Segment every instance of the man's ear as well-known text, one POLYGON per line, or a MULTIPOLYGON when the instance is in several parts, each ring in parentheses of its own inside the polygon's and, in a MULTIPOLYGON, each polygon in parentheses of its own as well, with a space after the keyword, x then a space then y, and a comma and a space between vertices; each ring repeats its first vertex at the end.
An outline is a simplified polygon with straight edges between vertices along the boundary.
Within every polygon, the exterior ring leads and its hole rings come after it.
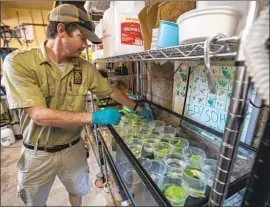
POLYGON ((59 23, 57 26, 57 31, 58 35, 57 36, 61 38, 65 37, 66 34, 65 29, 65 25, 63 23, 59 23))

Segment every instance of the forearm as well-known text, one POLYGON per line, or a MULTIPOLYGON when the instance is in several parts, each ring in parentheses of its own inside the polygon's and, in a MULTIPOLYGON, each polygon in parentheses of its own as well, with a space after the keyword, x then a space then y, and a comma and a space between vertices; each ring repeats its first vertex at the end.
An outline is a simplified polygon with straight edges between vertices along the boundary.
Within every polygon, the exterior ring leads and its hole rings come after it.
MULTIPOLYGON (((117 102, 130 108, 131 109, 133 109, 135 107, 136 103, 125 94, 119 89, 117 88, 113 88, 113 93, 112 91, 111 98, 113 99, 117 102)), ((139 110, 140 110, 140 107, 136 108, 139 110)))
POLYGON ((31 107, 26 109, 26 111, 36 124, 42 126, 47 126, 64 127, 78 125, 83 125, 90 124, 92 121, 92 113, 82 112, 74 112, 57 110, 44 107, 31 107))

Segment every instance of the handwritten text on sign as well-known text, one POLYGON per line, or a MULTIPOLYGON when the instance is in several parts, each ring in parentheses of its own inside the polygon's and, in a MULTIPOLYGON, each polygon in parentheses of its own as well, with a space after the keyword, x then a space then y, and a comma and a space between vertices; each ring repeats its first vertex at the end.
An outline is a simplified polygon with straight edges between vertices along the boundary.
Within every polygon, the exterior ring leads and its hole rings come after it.
POLYGON ((215 109, 198 104, 191 104, 193 105, 187 104, 187 106, 186 110, 187 116, 200 123, 216 130, 220 132, 224 132, 224 129, 227 117, 227 112, 215 109))

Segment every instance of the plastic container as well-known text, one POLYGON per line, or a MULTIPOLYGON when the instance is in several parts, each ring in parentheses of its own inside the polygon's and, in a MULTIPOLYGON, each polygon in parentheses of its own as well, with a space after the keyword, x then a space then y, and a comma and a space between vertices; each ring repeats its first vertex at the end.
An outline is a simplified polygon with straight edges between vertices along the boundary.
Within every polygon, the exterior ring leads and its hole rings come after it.
POLYGON ((130 149, 133 154, 137 159, 141 157, 143 143, 144 143, 143 141, 139 139, 133 138, 133 139, 127 142, 127 145, 129 149, 130 149))
POLYGON ((160 160, 163 161, 164 156, 167 154, 172 153, 173 149, 173 147, 168 143, 162 142, 157 143, 153 144, 153 149, 154 157, 156 160, 160 160))
POLYGON ((127 170, 124 174, 124 179, 127 184, 127 186, 132 193, 133 194, 137 196, 142 190, 141 179, 135 170, 127 170))
POLYGON ((142 39, 141 26, 138 17, 139 12, 143 9, 145 5, 144 1, 115 1, 114 11, 113 16, 108 15, 113 19, 113 24, 109 20, 110 27, 113 27, 113 46, 115 51, 115 55, 119 55, 131 53, 142 52, 144 51, 143 38, 142 39))
MULTIPOLYGON (((152 167, 148 168, 147 172, 148 172, 150 176, 156 184, 160 187, 163 182, 164 176, 166 174, 167 170, 165 165, 160 161, 156 160, 152 160, 151 162, 151 166, 152 167)), ((143 164, 144 166, 144 163, 143 164)))
POLYGON ((184 168, 185 168, 187 164, 187 160, 186 159, 183 155, 179 154, 178 154, 171 153, 164 156, 164 164, 166 165, 168 173, 167 171, 167 173, 168 175, 174 177, 178 177, 182 176, 184 168))
POLYGON ((179 43, 184 44, 197 42, 204 41, 208 37, 215 34, 219 33, 223 34, 228 37, 236 35, 236 31, 238 26, 238 24, 241 18, 241 14, 236 9, 229 7, 225 7, 219 6, 221 7, 209 7, 201 9, 197 9, 187 12, 182 15, 177 19, 177 23, 179 28, 179 43))
POLYGON ((157 120, 152 120, 154 121, 149 122, 149 125, 151 130, 153 134, 159 134, 159 130, 160 131, 161 129, 162 131, 165 126, 165 122, 157 120))
POLYGON ((179 137, 175 137, 175 138, 170 140, 169 142, 173 147, 173 153, 177 153, 182 154, 183 147, 184 148, 189 146, 189 142, 185 139, 179 137))
POLYGON ((209 177, 208 184, 211 188, 213 184, 213 181, 215 174, 217 166, 217 160, 211 159, 206 159, 202 161, 201 165, 201 169, 208 173, 209 175, 209 177))
POLYGON ((197 1, 196 3, 196 7, 197 9, 213 7, 220 6, 226 6, 231 7, 237 10, 241 13, 242 17, 238 25, 237 32, 236 30, 236 35, 239 35, 242 30, 243 30, 245 25, 246 25, 246 20, 249 7, 249 1, 197 1))
POLYGON ((162 191, 165 196, 170 202, 172 206, 184 206, 186 200, 188 196, 188 192, 189 188, 188 184, 181 178, 177 178, 169 176, 165 176, 161 188, 162 191))
POLYGON ((160 130, 159 133, 161 137, 170 137, 174 138, 176 134, 176 129, 174 127, 168 126, 166 126, 162 129, 164 130, 160 130))
POLYGON ((15 143, 15 137, 13 132, 11 128, 12 127, 7 126, 3 126, 2 128, 1 126, 1 144, 3 147, 7 147, 15 143))
MULTIPOLYGON (((103 43, 99 44, 93 44, 93 46, 92 59, 95 60, 99 58, 103 58, 104 57, 103 44, 103 43)), ((100 23, 97 24, 95 28, 95 34, 100 38, 102 38, 102 25, 103 21, 104 20, 100 19, 100 23)))
POLYGON ((159 28, 157 40, 157 47, 159 48, 170 47, 179 45, 179 33, 178 24, 168 21, 160 20, 159 23, 159 28))
POLYGON ((152 134, 145 139, 143 147, 144 151, 146 151, 148 153, 152 153, 153 151, 153 144, 157 143, 161 140, 160 139, 157 135, 153 134, 152 134))
POLYGON ((206 153, 202 150, 198 148, 190 146, 189 147, 185 147, 182 152, 183 154, 186 158, 190 166, 198 168, 200 168, 201 164, 204 159, 206 159, 206 153))
POLYGON ((206 189, 207 183, 208 183, 209 175, 199 167, 200 168, 194 168, 193 166, 187 165, 184 170, 183 173, 183 177, 184 181, 188 184, 189 188, 189 195, 196 198, 200 197, 204 197, 206 189))

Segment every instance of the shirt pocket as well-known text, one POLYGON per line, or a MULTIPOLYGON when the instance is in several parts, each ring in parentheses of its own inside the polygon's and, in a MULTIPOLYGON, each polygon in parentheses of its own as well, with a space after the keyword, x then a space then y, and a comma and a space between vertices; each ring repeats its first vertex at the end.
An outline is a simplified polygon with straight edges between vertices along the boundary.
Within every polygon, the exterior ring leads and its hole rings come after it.
POLYGON ((72 88, 68 88, 65 98, 65 102, 64 104, 66 109, 69 110, 76 112, 81 112, 85 111, 86 107, 86 97, 88 89, 85 85, 78 85, 74 84, 73 86, 72 84, 72 88))

